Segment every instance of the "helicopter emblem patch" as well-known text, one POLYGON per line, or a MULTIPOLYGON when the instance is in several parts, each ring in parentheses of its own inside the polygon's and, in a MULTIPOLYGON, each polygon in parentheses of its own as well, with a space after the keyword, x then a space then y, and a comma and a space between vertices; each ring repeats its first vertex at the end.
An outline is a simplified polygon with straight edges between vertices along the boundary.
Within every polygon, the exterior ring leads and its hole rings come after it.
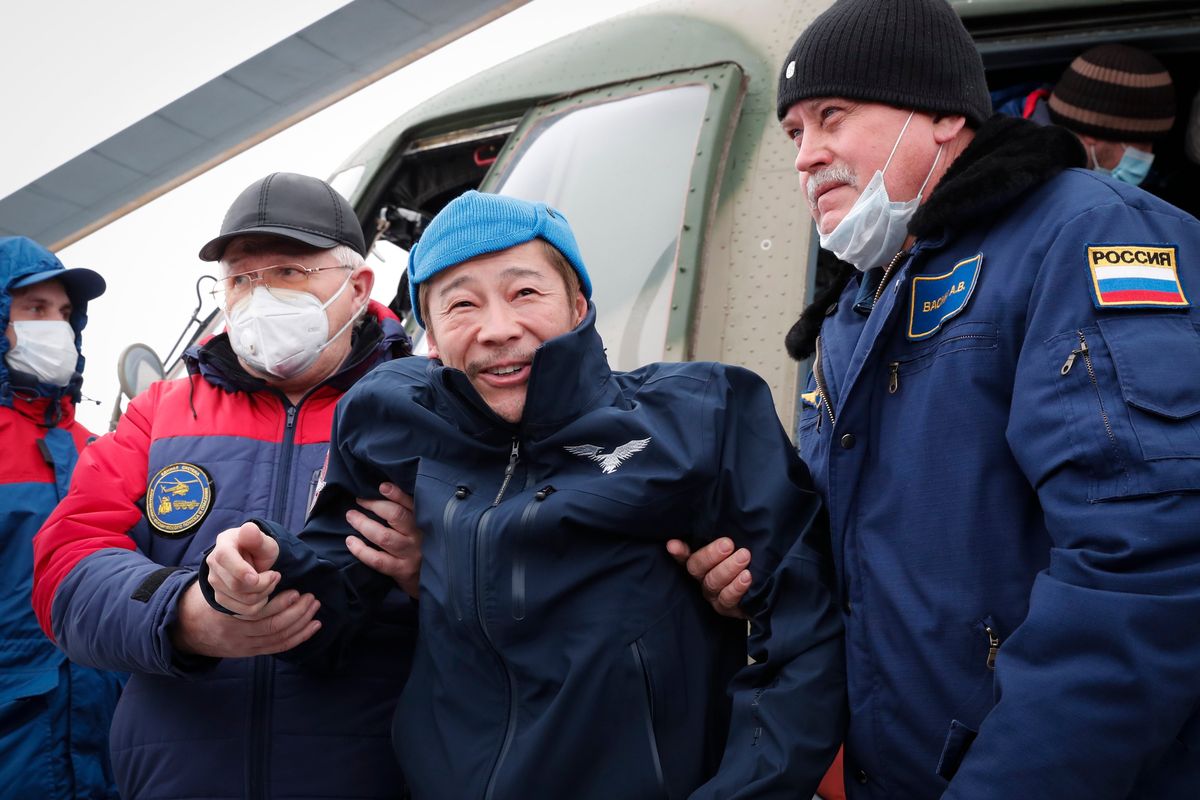
POLYGON ((159 470, 149 482, 145 499, 147 520, 155 531, 168 538, 180 538, 189 534, 201 524, 211 509, 214 489, 211 477, 203 468, 193 464, 180 462, 169 465, 159 470))

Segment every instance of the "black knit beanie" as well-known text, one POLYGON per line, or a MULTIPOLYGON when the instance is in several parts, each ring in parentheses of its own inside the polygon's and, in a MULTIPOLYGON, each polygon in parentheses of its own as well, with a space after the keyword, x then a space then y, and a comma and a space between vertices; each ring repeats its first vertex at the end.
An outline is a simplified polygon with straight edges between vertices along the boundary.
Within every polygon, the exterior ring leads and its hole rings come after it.
POLYGON ((1162 63, 1148 53, 1126 45, 1106 44, 1089 49, 1074 60, 1057 83, 1049 99, 1049 113, 1052 121, 1073 131, 1108 141, 1150 142, 1164 137, 1171 129, 1175 116, 1175 96, 1171 76, 1162 63))
POLYGON ((991 113, 991 102, 980 57, 968 32, 946 0, 839 0, 804 29, 785 60, 780 77, 777 111, 780 120, 795 102, 813 97, 839 97, 885 104, 905 109, 965 116, 970 127, 978 127, 991 113))

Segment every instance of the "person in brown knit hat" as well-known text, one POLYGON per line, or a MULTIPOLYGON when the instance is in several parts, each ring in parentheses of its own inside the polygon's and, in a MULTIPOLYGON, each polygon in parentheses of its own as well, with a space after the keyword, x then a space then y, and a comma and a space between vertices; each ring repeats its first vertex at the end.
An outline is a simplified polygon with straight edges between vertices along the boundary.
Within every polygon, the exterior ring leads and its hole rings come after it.
POLYGON ((1153 145, 1168 134, 1174 122, 1176 111, 1174 86, 1170 74, 1160 61, 1147 52, 1123 44, 1105 44, 1091 48, 1073 60, 1052 91, 1047 104, 1050 120, 1074 132, 1084 145, 1089 157, 1089 166, 1133 185, 1140 185, 1145 178, 1154 159, 1153 145))

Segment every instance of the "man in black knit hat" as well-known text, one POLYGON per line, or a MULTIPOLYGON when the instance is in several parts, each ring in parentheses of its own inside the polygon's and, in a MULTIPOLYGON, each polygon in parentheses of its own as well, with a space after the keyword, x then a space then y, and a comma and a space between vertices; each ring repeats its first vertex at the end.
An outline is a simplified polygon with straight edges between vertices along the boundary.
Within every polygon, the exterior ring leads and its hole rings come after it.
MULTIPOLYGON (((854 799, 1192 798, 1200 791, 1200 577, 1200 319, 1191 306, 1200 291, 1200 221, 1122 181, 1090 170, 1080 141, 1064 129, 991 114, 982 65, 966 30, 945 0, 840 0, 804 30, 782 66, 777 113, 796 150, 796 170, 823 245, 856 268, 805 312, 786 341, 794 358, 815 356, 799 425, 799 448, 828 504, 846 633, 850 726, 845 747, 848 796, 854 799)), ((719 540, 688 560, 717 609, 735 608, 750 555, 719 540)))

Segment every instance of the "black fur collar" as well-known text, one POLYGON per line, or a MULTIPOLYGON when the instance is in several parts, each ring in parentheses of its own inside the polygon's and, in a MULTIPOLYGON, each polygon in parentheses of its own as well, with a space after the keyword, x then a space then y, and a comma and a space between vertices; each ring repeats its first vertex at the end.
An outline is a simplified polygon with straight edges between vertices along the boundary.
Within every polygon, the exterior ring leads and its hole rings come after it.
MULTIPOLYGON (((1042 126, 1027 120, 995 114, 981 126, 970 144, 946 172, 927 202, 920 207, 909 224, 909 232, 920 238, 929 238, 948 230, 974 224, 986 217, 993 215, 1067 168, 1085 166, 1087 156, 1077 138, 1065 129, 1053 126, 1042 126)), ((786 349, 795 360, 802 360, 811 355, 827 309, 835 302, 855 272, 853 267, 839 262, 836 277, 803 312, 785 338, 786 349)))
POLYGON ((1086 155, 1078 139, 1067 130, 1054 126, 1042 126, 1027 120, 994 114, 976 133, 975 137, 962 154, 950 167, 927 202, 920 207, 909 224, 909 232, 919 238, 931 237, 945 230, 971 225, 994 214, 1067 168, 1085 166, 1086 155))

